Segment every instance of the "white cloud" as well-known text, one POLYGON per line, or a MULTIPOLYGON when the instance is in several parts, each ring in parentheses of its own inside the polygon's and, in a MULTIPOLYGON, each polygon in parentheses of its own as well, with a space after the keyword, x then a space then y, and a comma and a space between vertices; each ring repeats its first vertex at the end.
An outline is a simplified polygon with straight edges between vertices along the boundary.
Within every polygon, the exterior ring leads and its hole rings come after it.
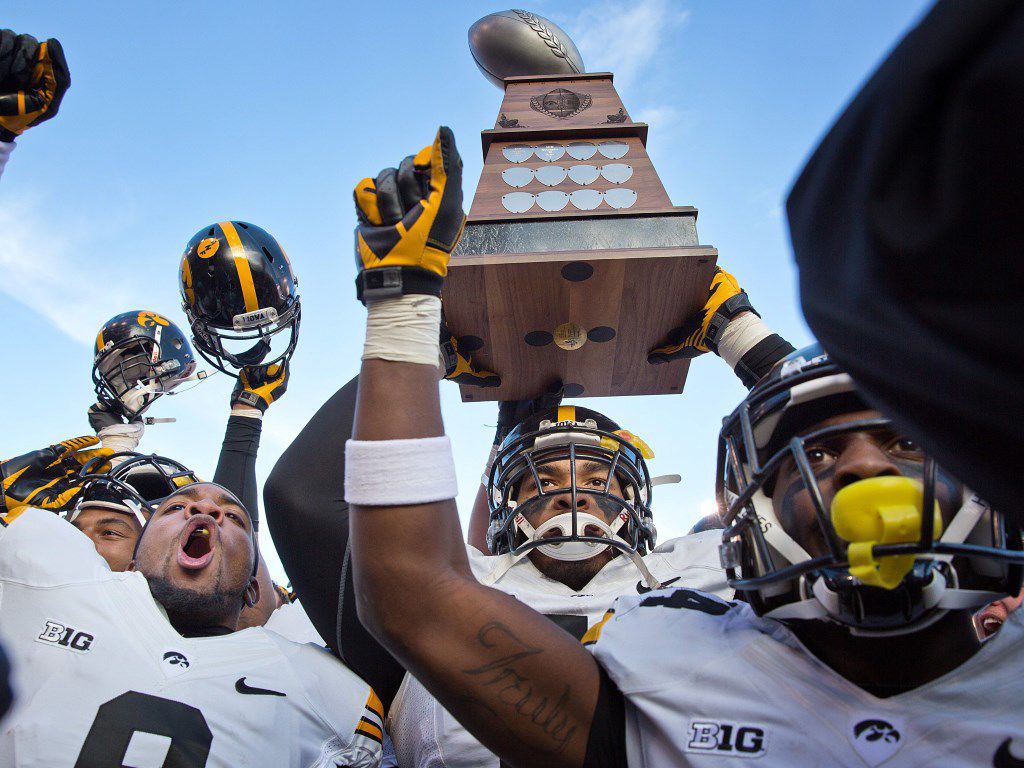
POLYGON ((126 305, 128 294, 123 281, 108 281, 95 272, 103 263, 83 256, 98 251, 90 226, 74 226, 62 220, 57 228, 59 213, 38 202, 19 195, 19 199, 6 199, 0 209, 0 265, 4 278, 0 283, 0 291, 38 313, 49 323, 76 341, 91 345, 97 328, 111 313, 110 307, 126 305))
POLYGON ((589 71, 612 71, 615 75, 617 88, 621 92, 630 88, 655 58, 671 33, 687 20, 689 12, 680 9, 669 0, 641 0, 637 2, 620 2, 616 0, 607 0, 591 5, 579 15, 569 27, 589 71))

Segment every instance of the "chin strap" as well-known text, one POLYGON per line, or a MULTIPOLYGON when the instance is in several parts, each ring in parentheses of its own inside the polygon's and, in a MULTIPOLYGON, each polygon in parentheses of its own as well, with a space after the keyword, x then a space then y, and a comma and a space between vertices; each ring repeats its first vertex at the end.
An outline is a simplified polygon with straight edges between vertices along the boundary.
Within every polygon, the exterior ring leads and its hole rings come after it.
POLYGON ((271 344, 266 338, 262 338, 249 349, 239 353, 232 355, 236 364, 240 367, 256 366, 262 363, 271 350, 271 344))
MULTIPOLYGON (((997 592, 962 589, 948 586, 936 571, 924 591, 925 609, 938 609, 935 614, 905 627, 891 630, 870 630, 850 628, 855 635, 890 636, 915 632, 936 621, 949 610, 976 609, 1005 596, 997 592)), ((769 618, 780 620, 789 619, 833 619, 838 613, 838 597, 827 585, 824 578, 817 578, 811 588, 813 596, 796 602, 781 606, 765 614, 769 618)))
MULTIPOLYGON (((512 567, 535 549, 557 560, 575 562, 589 559, 613 547, 629 558, 640 572, 647 586, 652 590, 662 588, 662 584, 653 576, 640 555, 618 533, 628 518, 623 514, 618 517, 618 524, 613 527, 597 517, 585 512, 576 513, 577 529, 593 526, 598 528, 606 538, 618 542, 621 546, 591 542, 567 542, 529 547, 521 545, 515 553, 506 553, 504 562, 492 572, 484 583, 489 585, 500 579, 512 567), (574 546, 580 549, 567 549, 574 546)), ((573 512, 566 512, 546 520, 539 530, 534 528, 521 513, 516 513, 514 524, 526 537, 528 543, 543 540, 545 534, 554 531, 564 536, 571 535, 573 512)))

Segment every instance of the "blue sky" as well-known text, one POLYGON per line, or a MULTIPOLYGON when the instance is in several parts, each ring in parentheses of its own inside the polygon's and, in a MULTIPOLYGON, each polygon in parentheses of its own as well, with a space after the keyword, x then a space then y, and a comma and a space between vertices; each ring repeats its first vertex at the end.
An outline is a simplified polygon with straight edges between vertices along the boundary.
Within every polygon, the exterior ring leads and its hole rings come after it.
MULTIPOLYGON (((74 82, 57 119, 25 135, 0 184, 0 300, 6 351, 0 456, 8 456, 89 431, 91 342, 104 319, 127 309, 155 309, 184 326, 175 276, 181 249, 192 233, 225 217, 253 222, 274 233, 287 250, 301 282, 304 323, 287 396, 267 413, 259 465, 261 483, 286 445, 321 403, 358 370, 365 310, 353 298, 352 211, 350 192, 355 182, 427 144, 440 123, 453 127, 465 160, 466 196, 471 197, 481 166, 479 131, 494 124, 501 93, 478 73, 467 50, 466 31, 477 18, 508 6, 489 2, 385 2, 360 5, 332 2, 147 2, 5 0, 0 26, 62 40, 74 82)), ((589 71, 610 71, 631 116, 651 123, 648 150, 675 204, 698 206, 700 242, 719 248, 719 262, 736 275, 767 322, 800 347, 812 339, 800 315, 782 207, 786 191, 813 146, 860 84, 928 4, 919 0, 744 2, 621 0, 582 3, 547 1, 526 6, 558 23, 575 39, 589 71)), ((682 533, 712 508, 715 442, 720 421, 745 392, 719 359, 707 354, 694 363, 682 396, 583 400, 644 438, 655 449, 654 474, 681 473, 682 485, 658 488, 653 506, 662 539, 682 533)), ((179 397, 162 399, 150 414, 177 417, 177 424, 150 426, 141 448, 173 456, 206 477, 212 475, 225 425, 232 381, 219 374, 179 397)), ((453 385, 441 386, 446 427, 455 444, 463 513, 467 515, 497 419, 495 404, 462 404, 453 385)), ((265 533, 263 544, 276 576, 282 574, 265 533)))

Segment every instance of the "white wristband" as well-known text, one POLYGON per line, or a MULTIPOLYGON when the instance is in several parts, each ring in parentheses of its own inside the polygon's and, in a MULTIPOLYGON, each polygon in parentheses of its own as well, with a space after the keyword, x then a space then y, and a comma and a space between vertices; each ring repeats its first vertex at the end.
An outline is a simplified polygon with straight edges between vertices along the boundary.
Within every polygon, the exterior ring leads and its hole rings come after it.
POLYGON ((236 407, 231 407, 230 416, 237 416, 262 420, 264 413, 257 408, 252 408, 244 407, 240 408, 236 407))
POLYGON ((758 342, 771 335, 772 331, 756 314, 749 312, 732 320, 727 324, 717 345, 718 354, 733 370, 740 361, 744 354, 754 347, 758 342))
POLYGON ((432 438, 371 441, 348 440, 346 444, 345 465, 345 501, 351 504, 371 506, 391 506, 423 504, 455 498, 457 494, 456 475, 450 440, 446 435, 432 438))
POLYGON ((138 446, 144 434, 144 424, 140 421, 124 424, 111 425, 100 430, 97 435, 101 442, 101 447, 109 449, 115 452, 134 452, 138 446))
POLYGON ((363 360, 373 359, 424 364, 437 367, 440 359, 439 332, 441 313, 441 301, 439 297, 424 295, 408 295, 395 298, 367 301, 367 321, 363 360))

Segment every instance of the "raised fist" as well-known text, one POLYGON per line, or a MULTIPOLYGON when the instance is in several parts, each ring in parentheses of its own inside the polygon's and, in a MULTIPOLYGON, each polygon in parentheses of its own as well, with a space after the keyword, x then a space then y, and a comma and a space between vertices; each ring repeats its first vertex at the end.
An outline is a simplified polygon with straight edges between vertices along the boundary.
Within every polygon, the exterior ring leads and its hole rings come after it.
POLYGON ((9 142, 26 130, 55 116, 65 93, 70 86, 70 75, 61 45, 55 38, 40 43, 29 34, 18 35, 9 29, 0 30, 0 141, 9 142))

